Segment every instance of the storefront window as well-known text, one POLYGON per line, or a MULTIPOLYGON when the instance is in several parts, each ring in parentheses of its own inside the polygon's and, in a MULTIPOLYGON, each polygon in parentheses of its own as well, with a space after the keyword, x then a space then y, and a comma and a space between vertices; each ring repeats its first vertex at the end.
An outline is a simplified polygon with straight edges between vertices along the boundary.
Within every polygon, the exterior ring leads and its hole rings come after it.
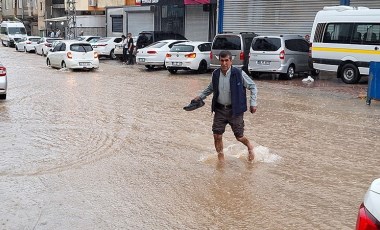
POLYGON ((161 13, 162 17, 161 22, 161 27, 163 31, 172 31, 180 34, 184 34, 184 6, 182 5, 163 5, 162 8, 161 13))

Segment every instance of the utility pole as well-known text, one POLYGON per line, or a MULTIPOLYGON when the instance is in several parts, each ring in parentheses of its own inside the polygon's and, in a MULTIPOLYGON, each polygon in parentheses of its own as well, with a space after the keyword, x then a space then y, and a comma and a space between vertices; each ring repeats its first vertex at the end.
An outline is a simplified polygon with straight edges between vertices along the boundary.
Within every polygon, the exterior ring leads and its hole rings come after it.
POLYGON ((76 24, 76 15, 75 0, 67 0, 67 24, 66 35, 67 39, 73 39, 77 37, 76 24))

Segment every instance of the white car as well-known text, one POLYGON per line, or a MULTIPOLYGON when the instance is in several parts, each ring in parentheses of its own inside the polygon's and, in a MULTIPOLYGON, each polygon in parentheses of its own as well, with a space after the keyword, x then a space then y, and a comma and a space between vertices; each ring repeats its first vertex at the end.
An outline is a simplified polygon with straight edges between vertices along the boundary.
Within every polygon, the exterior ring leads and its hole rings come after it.
POLYGON ((184 43, 175 44, 166 55, 165 61, 165 65, 169 72, 174 74, 179 70, 195 70, 199 73, 206 73, 210 66, 210 55, 212 43, 210 42, 182 42, 184 43))
POLYGON ((45 37, 41 37, 41 38, 37 43, 35 46, 35 53, 38 55, 46 56, 52 45, 52 42, 58 40, 62 40, 62 38, 57 38, 45 37))
POLYGON ((146 65, 144 66, 148 69, 152 69, 156 66, 165 66, 165 61, 166 55, 174 45, 179 43, 186 42, 188 41, 186 40, 164 40, 156 42, 148 46, 140 49, 138 49, 136 57, 136 63, 142 65, 146 65))
POLYGON ((16 42, 15 47, 16 51, 25 52, 30 52, 35 51, 35 47, 37 43, 41 38, 42 37, 36 36, 28 36, 24 38, 22 38, 17 44, 16 42))
POLYGON ((360 206, 357 219, 356 226, 356 230, 379 230, 380 228, 380 178, 379 178, 375 180, 374 180, 365 194, 363 203, 360 206))
POLYGON ((4 100, 6 99, 7 87, 7 73, 5 65, 4 67, 0 62, 0 100, 4 100))
POLYGON ((93 49, 89 42, 72 40, 64 40, 55 45, 53 50, 50 51, 47 56, 46 61, 47 66, 58 68, 79 69, 95 69, 99 68, 99 61, 97 53, 93 49))
POLYGON ((94 49, 98 54, 100 56, 104 56, 108 57, 112 59, 116 59, 116 57, 114 53, 115 46, 116 44, 120 44, 122 42, 122 38, 120 37, 105 37, 100 39, 96 42, 94 43, 92 43, 92 45, 94 49))

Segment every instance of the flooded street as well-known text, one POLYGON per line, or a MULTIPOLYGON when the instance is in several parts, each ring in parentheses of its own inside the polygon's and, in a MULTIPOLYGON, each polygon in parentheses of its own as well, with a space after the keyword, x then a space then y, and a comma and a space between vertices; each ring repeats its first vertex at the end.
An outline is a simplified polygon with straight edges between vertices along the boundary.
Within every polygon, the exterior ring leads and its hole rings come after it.
POLYGON ((361 97, 366 91, 367 84, 346 85, 338 79, 321 76, 313 83, 304 84, 301 77, 288 81, 261 78, 255 81, 258 87, 258 110, 255 114, 245 113, 246 136, 255 144, 256 158, 253 164, 247 163, 245 146, 236 141, 229 126, 224 136, 226 165, 218 165, 212 134, 211 96, 207 98, 205 107, 189 112, 182 110, 209 82, 212 73, 199 75, 185 72, 172 75, 166 70, 146 71, 144 67, 122 65, 119 61, 102 59, 99 70, 91 72, 60 70, 47 67, 43 57, 33 54, 27 54, 0 46, 0 61, 8 68, 8 99, 0 102, 1 151, 0 170, 0 229, 291 229, 354 229, 359 205, 372 180, 380 177, 379 165, 380 141, 380 101, 373 101, 369 107, 361 97))

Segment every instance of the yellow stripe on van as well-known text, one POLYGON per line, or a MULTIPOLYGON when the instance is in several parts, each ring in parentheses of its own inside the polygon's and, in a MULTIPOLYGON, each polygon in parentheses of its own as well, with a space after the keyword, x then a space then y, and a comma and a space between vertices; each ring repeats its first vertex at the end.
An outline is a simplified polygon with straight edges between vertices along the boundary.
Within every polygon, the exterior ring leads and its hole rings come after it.
POLYGON ((372 50, 356 49, 338 48, 320 47, 312 47, 312 51, 316 51, 331 52, 337 52, 350 53, 367 54, 380 54, 380 50, 372 50))

